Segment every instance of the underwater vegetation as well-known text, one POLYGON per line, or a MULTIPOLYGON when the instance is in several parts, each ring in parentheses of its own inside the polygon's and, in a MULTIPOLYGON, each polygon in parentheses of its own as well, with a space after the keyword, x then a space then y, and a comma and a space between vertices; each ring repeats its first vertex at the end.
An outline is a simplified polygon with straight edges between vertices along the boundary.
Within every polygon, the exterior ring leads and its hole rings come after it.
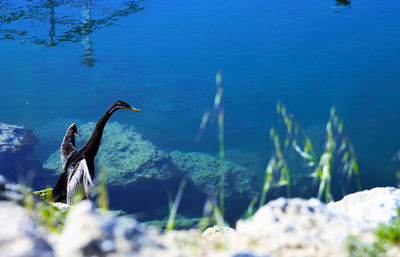
MULTIPOLYGON (((317 198, 329 202, 334 200, 332 189, 332 183, 341 188, 340 193, 335 192, 335 196, 342 196, 346 194, 346 187, 355 179, 358 190, 361 190, 361 183, 356 156, 353 146, 343 130, 344 126, 343 122, 337 114, 334 107, 331 108, 330 115, 325 128, 326 135, 322 153, 317 153, 310 138, 294 116, 283 103, 279 102, 275 105, 279 121, 283 123, 283 132, 281 137, 277 129, 271 126, 270 133, 270 137, 273 150, 269 161, 265 169, 264 185, 259 196, 255 196, 251 201, 243 217, 250 217, 254 213, 257 200, 259 208, 266 203, 267 194, 272 186, 285 186, 287 190, 287 197, 291 197, 291 183, 292 177, 287 159, 290 152, 296 152, 302 159, 309 172, 308 176, 312 176, 319 181, 317 198)), ((217 92, 215 96, 213 108, 206 110, 203 115, 196 139, 199 140, 210 117, 214 114, 218 114, 219 159, 223 163, 225 156, 224 129, 223 122, 224 118, 223 99, 222 76, 221 72, 217 72, 216 77, 217 92)), ((218 200, 218 209, 224 218, 224 200, 225 174, 223 168, 220 168, 220 190, 218 200)))
POLYGON ((224 206, 225 196, 224 198, 225 176, 225 171, 223 163, 225 159, 225 153, 224 130, 224 118, 223 97, 222 72, 218 71, 216 74, 216 88, 217 88, 212 109, 207 109, 204 113, 202 117, 201 123, 195 140, 200 140, 201 137, 210 117, 217 115, 218 117, 218 131, 219 153, 220 167, 219 171, 220 177, 220 182, 219 186, 220 188, 219 199, 220 211, 222 211, 222 215, 223 217, 225 207, 224 206))
POLYGON ((289 167, 286 157, 290 151, 296 152, 303 160, 305 165, 311 172, 309 175, 319 180, 318 199, 323 199, 327 202, 333 201, 332 186, 333 180, 346 182, 341 184, 342 196, 345 195, 345 187, 355 175, 358 190, 362 189, 357 162, 353 146, 343 132, 343 123, 337 114, 334 107, 331 108, 329 120, 326 125, 326 133, 323 151, 320 155, 317 154, 310 139, 307 135, 304 130, 294 117, 294 115, 289 112, 284 104, 278 102, 276 108, 278 116, 283 122, 285 130, 284 135, 282 140, 276 129, 272 127, 270 130, 270 136, 273 148, 273 152, 265 171, 264 187, 263 188, 259 205, 264 205, 267 194, 272 184, 285 185, 287 188, 287 196, 291 196, 290 190, 291 178, 289 167))

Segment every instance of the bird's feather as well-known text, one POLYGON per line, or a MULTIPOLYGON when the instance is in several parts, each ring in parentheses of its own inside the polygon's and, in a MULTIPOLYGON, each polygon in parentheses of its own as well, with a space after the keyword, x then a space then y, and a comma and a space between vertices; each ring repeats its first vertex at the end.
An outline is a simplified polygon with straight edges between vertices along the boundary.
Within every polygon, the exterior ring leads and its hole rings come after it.
POLYGON ((94 187, 92 179, 90 175, 86 160, 84 159, 83 159, 75 165, 71 171, 68 177, 67 190, 67 204, 71 204, 72 200, 73 197, 80 184, 83 182, 84 190, 86 198, 90 198, 89 192, 90 193, 90 188, 94 187))

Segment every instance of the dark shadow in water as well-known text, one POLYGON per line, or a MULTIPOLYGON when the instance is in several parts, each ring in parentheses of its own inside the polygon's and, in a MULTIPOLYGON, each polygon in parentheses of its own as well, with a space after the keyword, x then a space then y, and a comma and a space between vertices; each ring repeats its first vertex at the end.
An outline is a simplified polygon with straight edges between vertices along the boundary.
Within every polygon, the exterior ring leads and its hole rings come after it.
POLYGON ((81 43, 84 48, 84 52, 81 56, 81 62, 87 66, 92 67, 96 61, 93 51, 93 41, 90 35, 97 29, 114 25, 121 17, 128 16, 144 9, 141 5, 142 0, 128 1, 110 1, 107 5, 96 1, 88 0, 47 0, 15 1, 10 0, 8 1, 0 1, 0 39, 4 39, 15 40, 22 44, 29 43, 49 47, 53 47, 63 45, 67 43, 81 43))
POLYGON ((346 9, 350 9, 352 8, 351 3, 351 1, 347 0, 335 0, 336 6, 334 7, 335 11, 335 13, 341 13, 344 8, 346 9))

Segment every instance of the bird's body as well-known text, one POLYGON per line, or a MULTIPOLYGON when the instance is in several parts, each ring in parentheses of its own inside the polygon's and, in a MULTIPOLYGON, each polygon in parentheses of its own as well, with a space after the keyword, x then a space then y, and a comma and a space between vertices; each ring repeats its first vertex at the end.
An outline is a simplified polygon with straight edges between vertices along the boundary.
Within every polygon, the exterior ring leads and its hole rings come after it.
POLYGON ((82 182, 85 190, 85 195, 88 199, 90 190, 93 186, 93 179, 95 174, 94 163, 94 159, 98 151, 105 125, 114 112, 120 109, 126 109, 141 112, 140 109, 133 108, 128 104, 122 101, 115 101, 108 109, 98 121, 92 134, 85 146, 78 150, 75 149, 75 141, 73 130, 73 123, 68 129, 61 146, 61 157, 63 165, 63 169, 58 181, 53 190, 53 197, 55 202, 61 202, 71 204, 71 198, 82 182))

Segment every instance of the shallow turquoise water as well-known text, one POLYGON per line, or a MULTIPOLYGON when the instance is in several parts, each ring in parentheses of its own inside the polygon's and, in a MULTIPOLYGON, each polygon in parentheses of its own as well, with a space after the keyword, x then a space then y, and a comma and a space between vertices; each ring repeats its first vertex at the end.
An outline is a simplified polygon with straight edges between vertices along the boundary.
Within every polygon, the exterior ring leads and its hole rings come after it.
MULTIPOLYGON (((223 75, 225 120, 225 141, 227 149, 262 154, 268 159, 270 148, 268 133, 269 127, 278 123, 274 108, 277 101, 283 101, 304 128, 314 134, 323 133, 331 105, 335 106, 345 125, 345 131, 355 147, 365 187, 395 184, 394 172, 397 165, 392 162, 392 157, 400 147, 398 132, 400 127, 400 29, 399 2, 391 0, 384 3, 375 0, 353 1, 347 5, 340 5, 338 1, 220 1, 118 1, 0 1, 0 61, 0 120, 7 123, 24 125, 39 133, 42 128, 58 118, 96 121, 110 104, 119 98, 144 110, 143 116, 120 111, 111 119, 136 127, 149 139, 164 150, 198 151, 216 154, 218 150, 216 122, 207 127, 201 142, 194 141, 203 112, 212 105, 215 92, 215 72, 220 69, 223 75), (90 10, 90 16, 81 13, 90 10)), ((55 148, 39 143, 36 152, 43 162, 55 148)))

